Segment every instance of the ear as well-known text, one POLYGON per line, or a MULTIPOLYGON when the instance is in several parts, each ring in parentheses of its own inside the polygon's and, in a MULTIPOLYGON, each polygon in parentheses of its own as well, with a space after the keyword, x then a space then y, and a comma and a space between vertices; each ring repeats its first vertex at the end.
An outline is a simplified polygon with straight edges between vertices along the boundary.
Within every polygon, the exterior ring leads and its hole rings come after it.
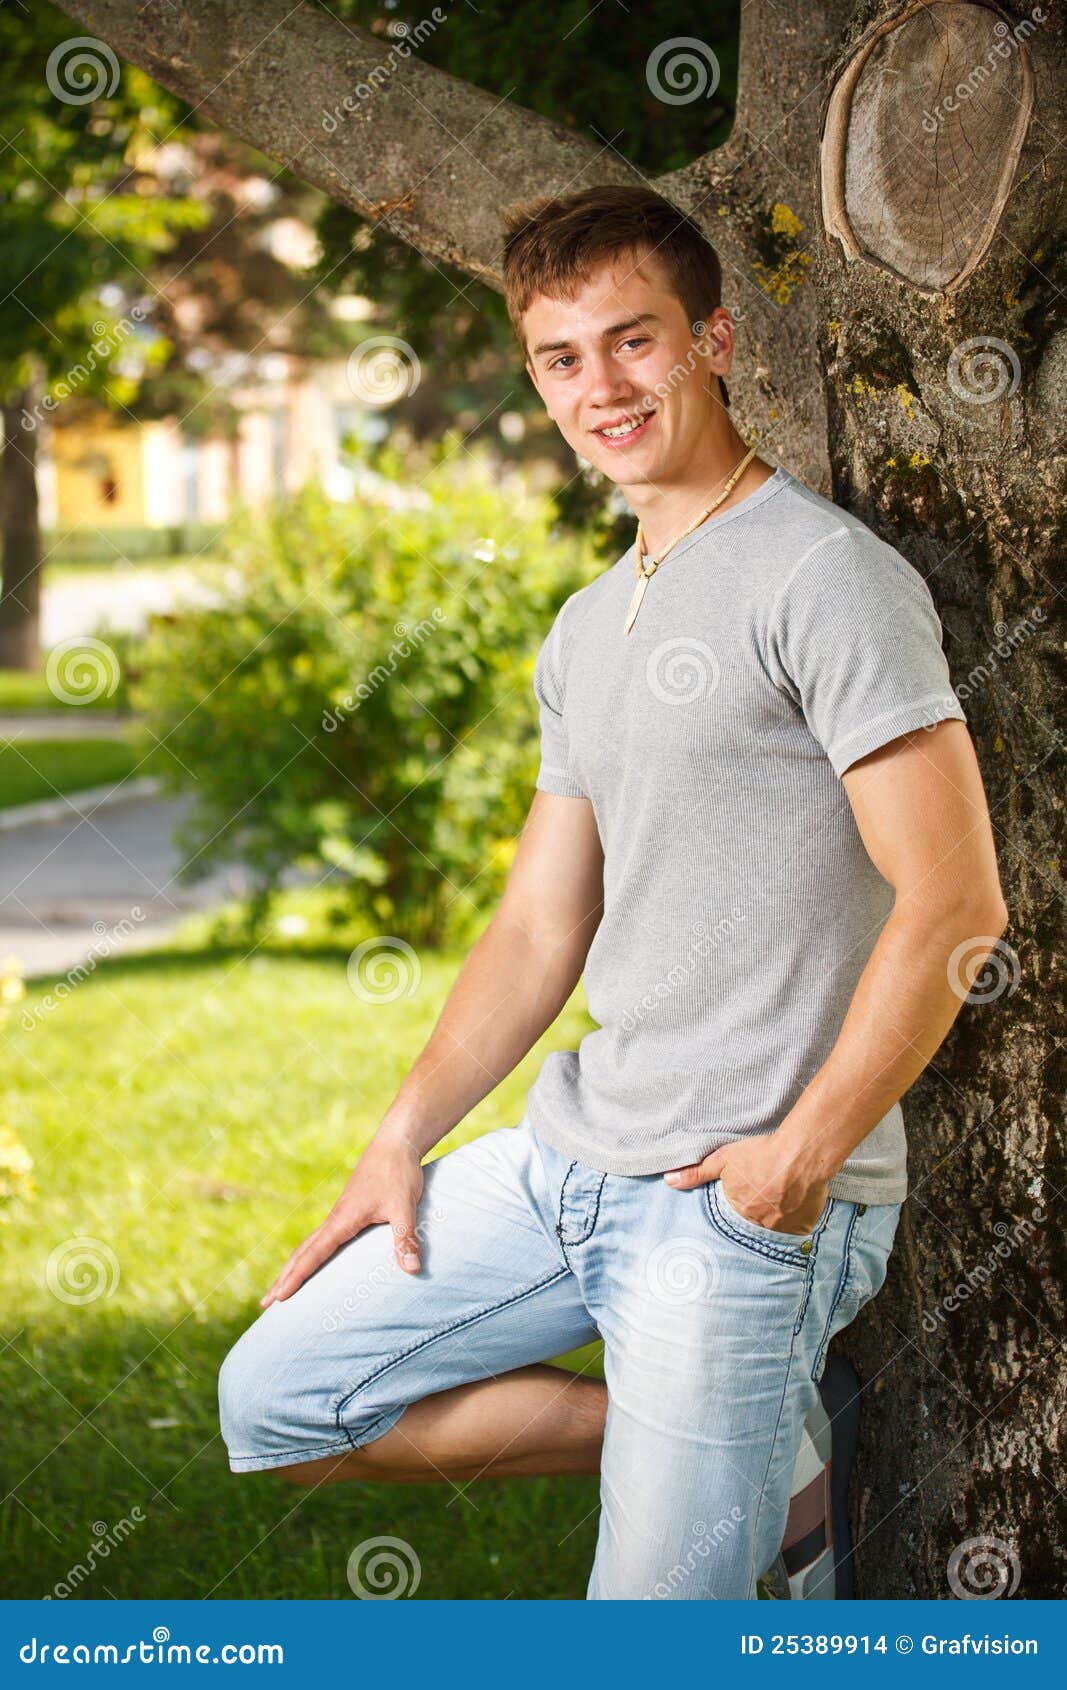
POLYGON ((733 362, 735 343, 735 328, 732 316, 725 306, 720 305, 716 308, 708 322, 708 337, 715 354, 716 374, 723 377, 729 374, 733 362))

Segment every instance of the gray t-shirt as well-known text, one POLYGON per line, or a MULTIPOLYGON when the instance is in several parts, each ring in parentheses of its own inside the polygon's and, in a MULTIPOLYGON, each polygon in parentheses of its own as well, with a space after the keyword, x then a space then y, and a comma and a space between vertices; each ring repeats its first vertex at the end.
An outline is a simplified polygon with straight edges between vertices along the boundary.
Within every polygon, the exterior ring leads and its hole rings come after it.
MULTIPOLYGON (((775 1130, 830 1053, 895 895, 866 852, 839 776, 856 760, 897 736, 947 717, 967 720, 953 692, 932 596, 918 571, 863 523, 781 469, 734 508, 714 514, 675 547, 649 581, 634 629, 622 630, 635 579, 635 549, 565 601, 537 655, 533 681, 542 726, 538 789, 591 801, 604 851, 605 908, 583 970, 588 1009, 597 1026, 574 1051, 550 1053, 527 1097, 529 1124, 547 1143, 595 1168, 615 1174, 649 1174, 697 1161, 726 1142, 775 1130)), ((903 1115, 897 1102, 829 1182, 832 1196, 869 1203, 901 1202, 907 1190, 903 1115)))

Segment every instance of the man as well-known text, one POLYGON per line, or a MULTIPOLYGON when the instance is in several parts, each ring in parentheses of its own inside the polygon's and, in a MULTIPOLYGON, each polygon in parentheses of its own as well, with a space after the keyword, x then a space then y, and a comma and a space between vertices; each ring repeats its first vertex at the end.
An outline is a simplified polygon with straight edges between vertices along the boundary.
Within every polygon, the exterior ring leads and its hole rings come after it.
POLYGON ((735 343, 714 250, 674 206, 643 188, 609 187, 526 206, 509 218, 503 279, 530 378, 567 443, 620 487, 640 523, 642 588, 636 546, 563 604, 539 652, 534 677, 542 735, 537 790, 500 907, 465 963, 435 1029, 326 1220, 291 1256, 221 1371, 221 1419, 233 1471, 276 1468, 305 1485, 354 1478, 409 1482, 600 1471, 602 1508, 588 1597, 750 1598, 781 1542, 797 1445, 833 1337, 881 1287, 907 1183, 900 1098, 942 1043, 967 990, 952 962, 964 943, 977 964, 1007 925, 979 768, 941 648, 939 623, 923 577, 860 521, 748 452, 723 403, 735 343), (513 1069, 566 1004, 582 973, 595 1032, 544 1062, 522 1118, 421 1167, 421 1157, 513 1069), (602 1335, 606 1384, 542 1364, 602 1335))

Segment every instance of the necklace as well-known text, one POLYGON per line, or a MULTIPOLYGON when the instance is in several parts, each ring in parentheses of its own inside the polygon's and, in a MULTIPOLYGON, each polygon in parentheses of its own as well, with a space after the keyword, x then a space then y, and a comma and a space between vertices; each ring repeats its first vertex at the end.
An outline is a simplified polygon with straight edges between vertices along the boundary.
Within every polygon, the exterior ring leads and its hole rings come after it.
POLYGON ((706 519, 726 499, 758 449, 754 444, 735 469, 714 501, 685 529, 675 537, 651 563, 645 562, 645 546, 642 528, 639 521, 636 539, 636 569, 637 583, 629 605, 624 626, 624 633, 629 634, 636 620, 649 580, 671 550, 706 519))

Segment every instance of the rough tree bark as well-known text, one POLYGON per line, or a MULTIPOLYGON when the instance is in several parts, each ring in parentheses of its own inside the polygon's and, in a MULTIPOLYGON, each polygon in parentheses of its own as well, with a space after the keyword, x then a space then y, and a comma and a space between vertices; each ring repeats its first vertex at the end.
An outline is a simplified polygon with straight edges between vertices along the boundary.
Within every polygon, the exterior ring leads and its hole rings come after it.
MULTIPOLYGON (((860 1596, 1062 1595, 1067 1528, 1063 1500, 1065 1359, 1063 889, 1063 445, 1058 401, 1067 379, 1064 320, 1063 9, 1052 0, 1022 13, 968 0, 749 0, 743 11, 737 118, 728 144, 654 184, 699 221, 722 256, 727 302, 739 318, 739 355, 729 383, 734 417, 777 459, 895 542, 929 580, 988 789, 1011 922, 944 1046, 906 1099, 912 1187, 887 1288, 847 1337, 863 1378, 864 1431, 855 1501, 860 1596)), ((428 255, 498 286, 501 207, 537 193, 640 178, 613 151, 410 58, 347 116, 341 102, 383 62, 379 40, 292 0, 193 0, 158 8, 128 0, 64 0, 69 15, 223 125, 428 255), (340 109, 333 133, 320 119, 340 109)))

